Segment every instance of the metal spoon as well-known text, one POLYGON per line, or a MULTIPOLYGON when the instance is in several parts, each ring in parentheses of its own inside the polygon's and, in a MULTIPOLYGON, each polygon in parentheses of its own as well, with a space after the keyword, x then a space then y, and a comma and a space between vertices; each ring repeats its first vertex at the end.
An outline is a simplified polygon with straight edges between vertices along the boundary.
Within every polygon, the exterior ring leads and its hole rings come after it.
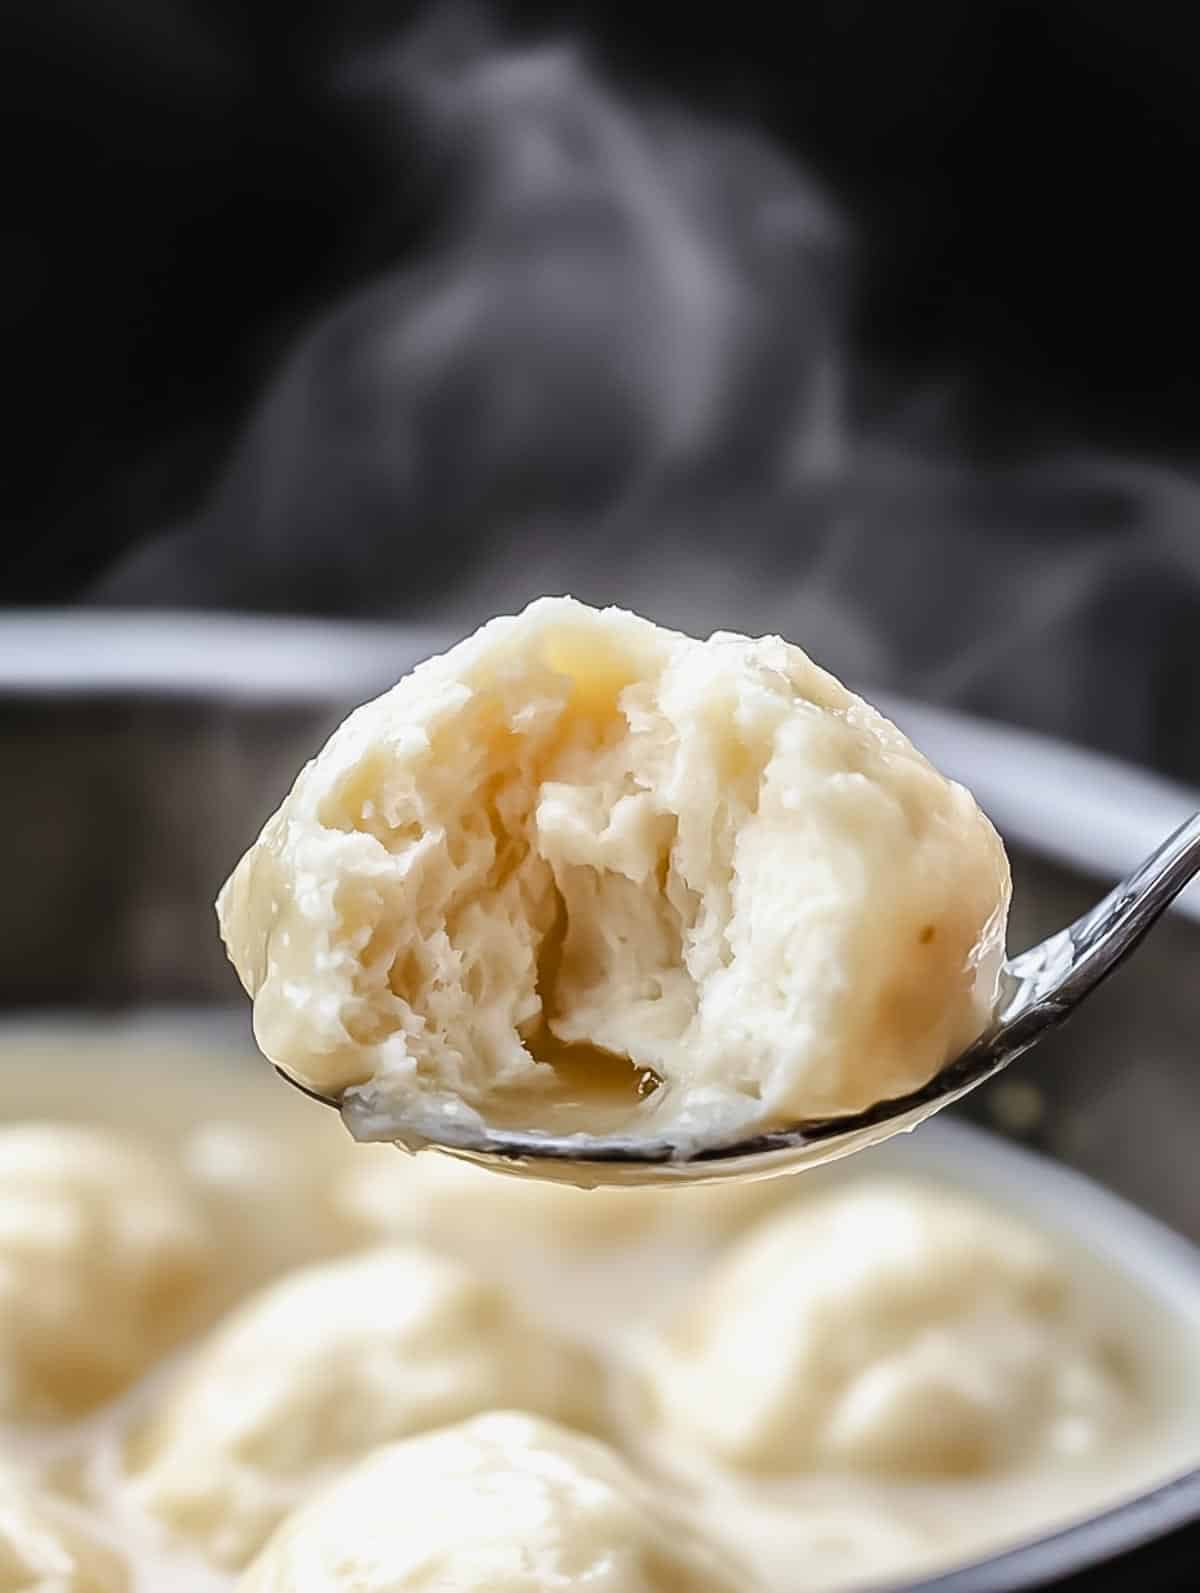
POLYGON ((1190 818, 1093 909, 1066 928, 1005 963, 994 1023, 976 1042, 919 1090, 852 1115, 808 1122, 733 1143, 698 1145, 669 1137, 556 1135, 531 1129, 517 1132, 438 1122, 435 1141, 410 1120, 399 1121, 385 1095, 370 1084, 354 1087, 338 1102, 295 1085, 340 1112, 351 1134, 362 1142, 396 1142, 414 1150, 428 1144, 497 1169, 585 1185, 710 1180, 732 1176, 757 1177, 833 1160, 910 1129, 1000 1071, 1062 1022, 1136 946, 1177 894, 1200 872, 1200 816, 1190 818))

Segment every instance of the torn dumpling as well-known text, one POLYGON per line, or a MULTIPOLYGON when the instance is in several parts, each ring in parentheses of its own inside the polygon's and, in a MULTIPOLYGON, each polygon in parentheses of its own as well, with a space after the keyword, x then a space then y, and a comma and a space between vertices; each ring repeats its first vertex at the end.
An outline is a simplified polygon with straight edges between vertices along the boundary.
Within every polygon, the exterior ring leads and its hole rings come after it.
POLYGON ((619 1117, 626 1132, 688 1129, 709 1138, 853 1111, 920 1086, 985 1028, 996 998, 1009 894, 1009 870, 1000 840, 967 791, 942 777, 890 723, 784 640, 718 633, 702 643, 619 610, 597 611, 566 598, 538 600, 517 617, 497 619, 350 716, 300 778, 225 887, 217 906, 228 951, 255 1004, 255 1034, 264 1052, 301 1083, 328 1096, 371 1080, 413 1121, 476 1114, 494 1123, 605 1129, 619 1117))

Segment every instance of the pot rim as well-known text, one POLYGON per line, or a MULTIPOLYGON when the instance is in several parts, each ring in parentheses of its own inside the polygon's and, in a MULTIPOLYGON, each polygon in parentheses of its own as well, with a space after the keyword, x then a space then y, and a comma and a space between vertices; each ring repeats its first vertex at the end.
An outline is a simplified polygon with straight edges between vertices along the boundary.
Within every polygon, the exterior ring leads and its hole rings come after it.
MULTIPOLYGON (((22 696, 96 697, 135 696, 225 701, 235 705, 337 705, 378 694, 418 661, 456 642, 459 633, 445 626, 166 609, 0 609, 0 701, 22 696)), ((933 762, 970 788, 1003 834, 1018 844, 1101 879, 1114 879, 1132 868, 1200 805, 1200 792, 1124 761, 1041 734, 869 688, 863 693, 902 727, 933 762)), ((1199 883, 1181 895, 1177 909, 1200 920, 1199 883)))

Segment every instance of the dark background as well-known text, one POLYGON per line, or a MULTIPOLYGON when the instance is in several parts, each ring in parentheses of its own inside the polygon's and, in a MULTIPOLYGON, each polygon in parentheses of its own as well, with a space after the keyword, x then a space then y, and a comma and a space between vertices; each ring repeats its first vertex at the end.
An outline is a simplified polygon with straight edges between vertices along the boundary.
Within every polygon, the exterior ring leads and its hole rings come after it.
MULTIPOLYGON (((795 602, 727 598, 731 623, 778 625, 846 672, 1066 734, 1200 778, 1194 636, 1200 617, 1200 520, 1195 493, 1200 82, 1187 7, 859 1, 678 11, 641 5, 405 6, 356 2, 304 6, 141 0, 9 8, 0 97, 10 160, 2 308, 10 407, 3 603, 99 601, 472 620, 488 609, 486 580, 460 601, 465 575, 491 559, 498 602, 509 600, 503 569, 528 559, 528 594, 561 576, 587 597, 638 598, 631 562, 656 538, 704 553, 686 601, 646 600, 672 622, 707 622, 720 559, 795 583, 795 602), (468 352, 452 369, 363 386, 355 373, 421 296, 450 281, 486 228, 463 226, 464 190, 484 191, 503 89, 464 89, 441 122, 421 59, 518 58, 557 39, 571 41, 609 107, 671 106, 684 125, 751 128, 783 170, 810 174, 853 242, 818 267, 804 250, 768 284, 776 343, 801 326, 787 380, 806 378, 831 338, 843 370, 837 467, 787 473, 726 428, 629 510, 638 421, 619 358, 596 377, 603 327, 579 353, 576 326, 519 285, 559 246, 547 203, 506 210, 519 259, 475 339, 510 316, 515 331, 489 358, 509 373, 535 347, 526 387, 556 402, 479 462, 459 451, 487 428, 475 408, 495 372, 468 352), (418 461, 400 483, 392 467, 403 423, 418 461), (281 410, 305 410, 276 452, 281 410), (837 313, 819 308, 831 278, 837 313)), ((618 333, 625 278, 603 278, 594 299, 618 333)), ((751 179, 735 172, 722 191, 727 236, 751 179)), ((569 91, 556 90, 565 148, 578 133, 569 91)), ((590 210, 573 235, 573 271, 588 261, 590 210)))

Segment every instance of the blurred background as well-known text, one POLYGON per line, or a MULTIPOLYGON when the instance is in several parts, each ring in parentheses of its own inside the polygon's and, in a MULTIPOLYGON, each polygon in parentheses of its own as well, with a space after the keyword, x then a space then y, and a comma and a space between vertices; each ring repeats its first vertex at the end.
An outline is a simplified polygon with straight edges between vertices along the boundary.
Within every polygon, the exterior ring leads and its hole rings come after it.
POLYGON ((4 605, 122 605, 385 619, 455 632, 546 590, 624 603, 686 628, 780 629, 845 677, 1065 736, 1200 781, 1200 494, 1196 491, 1199 237, 1193 223, 1200 109, 1187 8, 1006 0, 824 0, 679 14, 641 4, 483 5, 346 0, 297 8, 226 0, 70 0, 8 9, 0 102, 13 161, 1 271, 9 409, 4 605))

